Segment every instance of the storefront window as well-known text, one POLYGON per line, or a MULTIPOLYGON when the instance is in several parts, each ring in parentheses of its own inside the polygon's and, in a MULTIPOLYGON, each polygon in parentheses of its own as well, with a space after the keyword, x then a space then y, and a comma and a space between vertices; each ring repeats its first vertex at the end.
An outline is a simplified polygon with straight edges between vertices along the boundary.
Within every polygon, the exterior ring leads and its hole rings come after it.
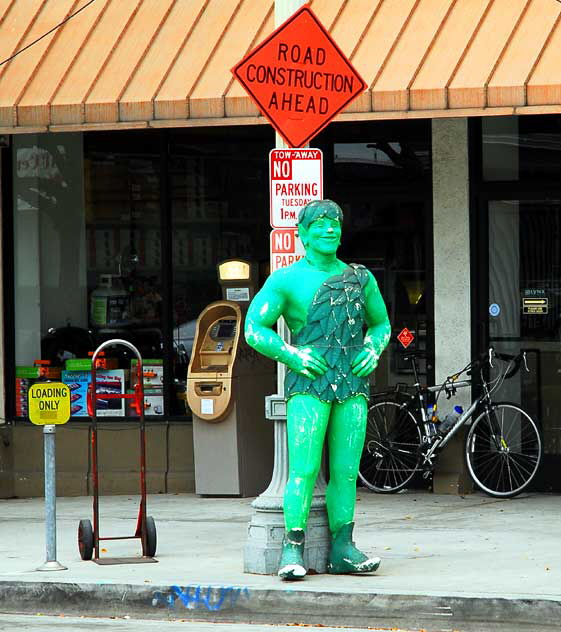
POLYGON ((27 416, 27 390, 33 379, 37 378, 41 369, 40 361, 52 360, 48 376, 60 379, 64 359, 57 353, 62 350, 48 344, 54 336, 48 330, 55 329, 68 334, 69 344, 81 355, 88 350, 87 267, 83 178, 82 134, 53 134, 49 135, 24 135, 14 137, 12 146, 13 168, 14 240, 14 305, 15 415, 27 416))
POLYGON ((561 290, 560 286, 561 252, 559 237, 561 232, 561 202, 552 200, 493 200, 488 204, 489 224, 489 344, 500 351, 514 355, 524 350, 527 355, 530 372, 523 370, 511 379, 507 380, 501 388, 501 394, 506 400, 520 403, 541 425, 546 455, 561 455, 561 434, 558 421, 558 412, 561 401, 558 376, 561 371, 561 355, 559 351, 561 336, 561 290))
POLYGON ((171 145, 169 178, 172 213, 173 288, 172 293, 175 394, 172 398, 173 414, 189 414, 184 397, 187 368, 191 353, 197 317, 210 302, 223 298, 217 275, 217 264, 227 259, 242 258, 258 265, 261 284, 268 273, 269 242, 268 155, 274 143, 273 135, 270 130, 253 130, 249 135, 246 129, 214 130, 201 133, 194 131, 174 133, 171 145))
POLYGON ((544 115, 540 116, 498 117, 485 117, 481 118, 482 132, 482 172, 484 181, 500 181, 543 182, 549 179, 556 180, 561 169, 561 117, 557 115, 544 115))
MULTIPOLYGON (((146 416, 164 416, 163 332, 162 319, 162 264, 160 156, 159 136, 154 133, 138 134, 88 134, 85 139, 85 157, 84 166, 88 276, 88 301, 89 323, 96 345, 110 339, 120 338, 132 343, 142 356, 144 365, 145 412, 146 416)), ((104 373, 108 380, 123 378, 125 390, 132 392, 134 385, 134 356, 125 346, 110 348, 107 353, 109 363, 104 373)), ((108 399, 106 412, 127 416, 136 416, 136 412, 121 401, 108 399)))
POLYGON ((344 236, 340 252, 341 258, 346 261, 360 263, 369 268, 377 280, 387 305, 392 329, 392 338, 387 352, 382 357, 379 369, 373 375, 373 390, 383 390, 400 382, 408 382, 411 377, 410 364, 403 361, 404 350, 396 337, 405 326, 413 333, 415 338, 408 351, 428 352, 428 362, 423 358, 419 362, 422 373, 426 373, 432 346, 432 304, 427 299, 427 284, 432 283, 431 250, 431 167, 430 126, 424 121, 422 125, 374 125, 338 126, 333 147, 333 181, 326 183, 326 195, 338 201, 343 207, 345 214, 344 236))
MULTIPOLYGON (((221 129, 165 132, 134 132, 21 136, 14 139, 15 344, 16 416, 26 416, 26 390, 41 371, 72 384, 72 412, 75 417, 87 417, 85 390, 89 377, 89 353, 106 340, 119 337, 137 346, 146 365, 145 402, 147 416, 190 416, 185 403, 185 383, 197 317, 207 304, 222 297, 217 277, 217 263, 230 258, 243 258, 257 264, 261 284, 268 273, 269 245, 268 182, 268 153, 275 142, 271 130, 221 129), (164 320, 171 313, 171 324, 164 320)), ((118 381, 121 393, 133 389, 133 355, 125 346, 108 349, 103 368, 104 388, 113 388, 118 381)), ((100 417, 131 417, 137 414, 121 400, 101 399, 100 417)))
POLYGON ((559 344, 561 337, 561 292, 559 280, 561 269, 561 253, 559 237, 561 230, 561 206, 559 186, 559 174, 561 170, 561 118, 557 115, 524 116, 515 117, 492 117, 481 119, 481 158, 483 182, 479 183, 481 203, 477 205, 479 214, 480 250, 477 260, 477 273, 479 280, 477 295, 479 317, 476 330, 481 351, 491 346, 503 353, 515 355, 524 350, 528 366, 500 384, 500 395, 503 400, 519 403, 539 424, 543 438, 545 459, 536 479, 536 488, 542 491, 559 491, 558 473, 561 451, 561 436, 558 420, 558 411, 561 398, 558 384, 561 367, 559 344))
MULTIPOLYGON (((197 317, 208 304, 223 297, 217 276, 218 263, 237 257, 255 263, 259 288, 269 273, 269 207, 268 156, 275 140, 269 126, 233 128, 28 135, 13 138, 15 299, 14 304, 15 416, 26 416, 26 389, 39 372, 36 361, 49 362, 49 375, 73 385, 73 415, 87 418, 85 390, 89 377, 88 354, 107 339, 122 338, 137 346, 147 367, 147 416, 190 419, 184 394, 197 317)), ((375 274, 387 303, 394 332, 391 347, 375 377, 375 389, 409 378, 394 336, 405 326, 415 334, 415 350, 430 350, 431 305, 427 306, 430 254, 430 125, 421 124, 392 126, 367 124, 337 127, 324 146, 325 196, 339 202, 345 210, 344 240, 339 254, 344 261, 363 263, 375 274)), ((132 354, 126 348, 108 349, 104 362, 105 388, 133 389, 132 354)), ((113 419, 137 416, 122 400, 107 400, 99 415, 113 419)))
POLYGON ((85 191, 89 310, 89 322, 98 342, 111 338, 124 337, 136 346, 144 358, 162 358, 162 273, 160 186, 160 160, 158 138, 153 135, 144 136, 140 144, 134 136, 116 138, 108 145, 108 136, 87 136, 85 146, 85 191))

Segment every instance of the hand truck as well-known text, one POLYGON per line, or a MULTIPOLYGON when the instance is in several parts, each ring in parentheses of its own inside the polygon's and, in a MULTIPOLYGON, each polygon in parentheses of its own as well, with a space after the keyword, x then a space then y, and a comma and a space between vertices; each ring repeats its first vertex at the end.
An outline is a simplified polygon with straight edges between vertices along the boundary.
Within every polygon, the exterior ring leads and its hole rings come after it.
POLYGON ((156 526, 153 517, 147 516, 146 505, 146 460, 144 404, 144 378, 142 358, 136 347, 127 341, 120 339, 111 339, 100 345, 92 355, 91 380, 88 389, 87 405, 92 424, 91 446, 92 450, 93 506, 93 528, 89 519, 80 520, 78 531, 78 543, 81 559, 92 560, 98 564, 115 564, 149 562, 156 562, 155 557, 157 542, 156 526), (132 399, 131 407, 135 409, 140 418, 140 473, 141 497, 135 534, 131 536, 109 537, 100 537, 99 503, 98 449, 97 430, 97 407, 98 399, 132 399), (97 381, 97 359, 104 348, 123 344, 137 356, 135 392, 128 394, 99 392, 97 381), (100 558, 100 541, 119 540, 141 539, 143 557, 100 558))

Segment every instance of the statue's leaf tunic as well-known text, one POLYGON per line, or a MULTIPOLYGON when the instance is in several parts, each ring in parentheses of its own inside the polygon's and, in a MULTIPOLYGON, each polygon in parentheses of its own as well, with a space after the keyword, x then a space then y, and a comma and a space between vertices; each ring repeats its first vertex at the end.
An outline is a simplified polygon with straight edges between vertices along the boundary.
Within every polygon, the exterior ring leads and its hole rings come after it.
POLYGON ((296 394, 310 394, 325 402, 342 402, 352 396, 363 395, 368 399, 369 393, 369 377, 358 377, 352 373, 351 368, 353 360, 363 347, 365 322, 365 290, 369 277, 365 267, 357 264, 351 264, 341 273, 325 280, 316 293, 308 311, 307 324, 293 337, 293 344, 299 347, 311 347, 325 359, 328 369, 324 375, 311 379, 287 369, 285 380, 285 395, 287 399, 296 394))

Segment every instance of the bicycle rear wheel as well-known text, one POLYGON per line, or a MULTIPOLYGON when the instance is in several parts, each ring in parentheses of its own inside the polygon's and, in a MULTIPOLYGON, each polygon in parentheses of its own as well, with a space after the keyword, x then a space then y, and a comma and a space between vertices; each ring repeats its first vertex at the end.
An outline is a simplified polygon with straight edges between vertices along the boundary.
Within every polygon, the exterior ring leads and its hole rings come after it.
POLYGON ((421 429, 414 416, 410 411, 393 401, 383 401, 375 404, 369 408, 366 431, 365 444, 359 467, 358 477, 366 487, 377 493, 394 493, 406 486, 418 470, 421 457, 422 436, 421 429))
POLYGON ((527 488, 535 476, 542 458, 542 442, 537 425, 529 415, 515 404, 502 403, 493 405, 481 413, 473 423, 467 435, 465 450, 467 464, 471 477, 479 488, 490 496, 506 498, 515 496, 527 488))

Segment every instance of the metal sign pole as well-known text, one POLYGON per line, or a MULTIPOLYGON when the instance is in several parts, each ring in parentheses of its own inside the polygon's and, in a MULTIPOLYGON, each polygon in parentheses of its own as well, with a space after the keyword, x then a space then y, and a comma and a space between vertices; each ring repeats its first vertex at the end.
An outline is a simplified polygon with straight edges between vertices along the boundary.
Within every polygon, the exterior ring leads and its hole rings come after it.
POLYGON ((66 570, 68 569, 57 561, 56 540, 56 460, 55 447, 56 425, 43 425, 44 448, 45 501, 46 539, 46 562, 36 570, 41 571, 49 571, 66 570))
MULTIPOLYGON (((275 20, 275 28, 279 26, 283 23, 294 13, 305 4, 307 0, 275 0, 274 12, 275 20)), ((284 382, 286 371, 286 366, 281 363, 277 363, 277 395, 284 397, 284 382)), ((290 342, 289 337, 290 336, 288 328, 283 318, 278 321, 278 333, 285 341, 290 342)), ((280 134, 276 131, 275 136, 276 140, 275 147, 278 149, 287 149, 288 145, 280 134)))
MULTIPOLYGON (((286 404, 284 398, 284 381, 287 367, 282 363, 277 363, 277 394, 266 398, 266 417, 274 423, 274 460, 272 478, 268 488, 252 502, 253 512, 244 553, 244 572, 259 574, 273 574, 277 573, 280 554, 280 546, 285 530, 283 511, 284 490, 288 479, 288 454, 286 420, 286 404)), ((315 536, 308 539, 305 553, 308 566, 319 572, 325 572, 329 540, 324 493, 325 481, 321 472, 314 493, 309 522, 309 533, 315 536)), ((283 23, 297 10, 306 3, 306 0, 275 0, 275 28, 283 23)), ((285 341, 290 342, 290 332, 282 317, 277 324, 277 332, 285 341)), ((287 144, 280 134, 276 133, 276 149, 288 149, 287 144)))
POLYGON ((44 448, 44 466, 46 530, 46 562, 36 570, 44 571, 65 570, 67 568, 56 560, 56 466, 55 448, 56 424, 65 424, 70 417, 70 389, 65 383, 46 380, 40 380, 29 388, 28 398, 29 418, 33 424, 43 426, 44 448))

